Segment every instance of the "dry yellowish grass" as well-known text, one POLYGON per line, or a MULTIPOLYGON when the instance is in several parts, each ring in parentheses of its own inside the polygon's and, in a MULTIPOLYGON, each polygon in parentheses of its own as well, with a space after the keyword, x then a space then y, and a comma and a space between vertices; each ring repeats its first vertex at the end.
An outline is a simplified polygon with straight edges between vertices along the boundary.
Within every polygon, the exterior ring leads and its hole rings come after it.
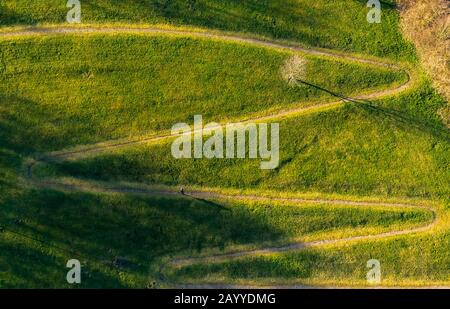
POLYGON ((449 29, 450 19, 450 8, 447 0, 398 0, 402 21, 402 28, 407 37, 414 42, 419 53, 422 63, 432 78, 436 87, 449 103, 439 112, 445 123, 450 127, 450 60, 449 56, 450 44, 450 33, 449 29))

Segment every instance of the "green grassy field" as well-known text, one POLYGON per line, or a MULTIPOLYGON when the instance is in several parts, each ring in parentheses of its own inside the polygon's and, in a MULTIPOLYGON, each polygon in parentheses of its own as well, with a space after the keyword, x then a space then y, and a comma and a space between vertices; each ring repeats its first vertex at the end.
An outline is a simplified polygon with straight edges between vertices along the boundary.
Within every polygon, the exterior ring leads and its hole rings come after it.
MULTIPOLYGON (((168 130, 177 122, 193 122, 193 115, 200 114, 207 121, 221 121, 225 119, 240 119, 244 115, 261 113, 269 109, 278 109, 301 104, 305 106, 318 101, 335 100, 332 96, 325 92, 306 85, 291 87, 282 79, 280 69, 290 53, 257 48, 241 44, 230 44, 185 38, 126 36, 56 37, 21 40, 17 42, 3 41, 0 46, 7 69, 0 76, 0 107, 3 119, 29 129, 23 132, 18 128, 5 126, 2 130, 10 139, 27 140, 27 148, 31 139, 35 151, 57 150, 64 147, 116 138, 168 130)), ((305 80, 334 92, 350 95, 404 81, 406 77, 403 73, 375 67, 371 68, 353 63, 332 61, 315 57, 305 56, 308 62, 305 80)))
MULTIPOLYGON (((212 187, 289 191, 308 191, 366 196, 406 197, 421 198, 444 198, 450 196, 450 148, 448 142, 448 135, 426 130, 420 126, 416 128, 384 110, 362 105, 349 105, 344 108, 311 115, 298 117, 281 122, 280 151, 281 162, 278 169, 271 171, 260 170, 260 159, 191 159, 179 160, 163 154, 170 153, 171 142, 154 145, 141 145, 113 151, 91 158, 72 161, 41 168, 41 173, 59 176, 70 175, 77 177, 113 181, 127 181, 176 186, 183 185, 192 185, 212 187)), ((407 101, 416 94, 414 93, 403 98, 407 101)))
POLYGON ((147 198, 122 195, 98 195, 86 193, 67 193, 43 190, 31 191, 2 200, 2 224, 15 233, 0 233, 2 250, 0 265, 2 272, 2 287, 51 287, 66 286, 58 266, 71 257, 80 258, 90 275, 82 287, 141 287, 159 279, 158 260, 167 255, 202 254, 209 252, 225 252, 234 248, 259 247, 265 244, 283 244, 296 239, 316 239, 324 237, 338 237, 387 231, 416 226, 431 221, 431 216, 428 212, 406 208, 400 209, 372 208, 360 209, 356 207, 305 204, 301 206, 282 204, 247 203, 176 199, 160 197, 147 198), (115 257, 126 257, 129 263, 126 268, 116 269, 111 265, 115 257), (45 243, 37 242, 24 236, 32 237, 45 243))
MULTIPOLYGON (((119 288, 166 287, 188 283, 215 283, 252 285, 295 284, 341 286, 366 286, 367 260, 375 258, 382 262, 383 286, 449 285, 450 279, 450 134, 436 114, 448 102, 436 93, 420 67, 413 45, 404 40, 399 28, 399 17, 391 0, 383 2, 383 23, 368 24, 366 1, 254 0, 239 1, 195 0, 85 1, 82 8, 83 23, 102 25, 111 30, 116 25, 127 27, 199 27, 203 31, 226 31, 333 50, 371 59, 385 59, 407 69, 413 81, 404 92, 386 97, 350 103, 272 121, 280 122, 280 167, 269 172, 259 169, 260 160, 174 160, 170 154, 170 139, 156 143, 135 145, 96 153, 75 160, 27 164, 47 152, 118 139, 164 132, 177 122, 192 123, 194 114, 202 114, 206 121, 236 121, 296 107, 336 101, 336 96, 304 84, 291 86, 281 77, 280 69, 293 52, 216 39, 163 34, 144 35, 135 33, 23 34, 13 37, 4 34, 16 30, 8 27, 48 24, 65 26, 66 1, 3 0, 0 7, 0 288, 110 287, 119 288), (57 181, 64 177, 70 181, 97 181, 118 186, 128 183, 173 189, 180 187, 239 195, 306 197, 313 200, 300 203, 244 199, 171 197, 158 194, 113 193, 107 190, 45 188, 45 181, 57 181), (168 266, 171 259, 219 254, 322 240, 331 240, 361 236, 360 240, 265 255, 258 254, 222 261, 168 266), (83 280, 80 286, 66 284, 66 261, 77 257, 83 264, 83 280), (383 238, 383 233, 411 230, 431 225, 421 232, 383 238), (351 206, 348 201, 370 201, 370 207, 351 206), (126 265, 114 265, 116 258, 126 259, 126 265), (420 208, 391 205, 395 203, 424 206, 420 208)), ((367 64, 298 53, 307 60, 306 82, 346 96, 395 88, 409 80, 406 73, 367 64)))
MULTIPOLYGON (((398 31, 399 19, 392 0, 383 1, 383 23, 375 25, 367 23, 366 16, 368 11, 366 1, 354 0, 318 1, 312 2, 308 0, 249 0, 245 1, 233 0, 226 1, 218 0, 195 0, 191 1, 173 0, 139 0, 130 2, 100 0, 83 2, 82 11, 82 23, 139 23, 183 25, 262 35, 273 38, 296 41, 306 45, 355 51, 378 56, 409 60, 416 58, 413 46, 404 39, 398 31)), ((65 23, 67 10, 65 1, 53 0, 35 1, 31 2, 24 0, 4 0, 0 7, 0 25, 16 25, 46 23, 65 23)))
POLYGON ((302 251, 246 258, 235 261, 210 264, 200 264, 172 269, 170 273, 172 279, 181 282, 217 282, 252 283, 256 285, 288 284, 322 285, 327 284, 333 286, 366 285, 365 278, 367 271, 366 262, 374 257, 378 257, 383 268, 383 283, 387 286, 395 286, 416 284, 429 285, 447 283, 450 275, 448 267, 450 260, 448 249, 450 235, 446 232, 431 236, 404 237, 394 240, 368 241, 363 244, 357 244, 321 249, 307 249, 302 251))

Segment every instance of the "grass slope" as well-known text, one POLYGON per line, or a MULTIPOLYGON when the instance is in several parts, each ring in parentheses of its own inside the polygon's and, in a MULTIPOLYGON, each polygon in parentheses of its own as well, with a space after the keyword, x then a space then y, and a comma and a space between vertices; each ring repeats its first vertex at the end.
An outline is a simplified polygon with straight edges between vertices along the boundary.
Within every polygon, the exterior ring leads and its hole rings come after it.
MULTIPOLYGON (((67 260, 78 256, 83 264, 83 287, 150 287, 160 280, 161 260, 171 255, 205 254, 243 247, 257 247, 265 243, 284 243, 293 239, 315 239, 395 230, 430 222, 429 214, 405 209, 358 209, 346 206, 314 205, 297 206, 287 205, 193 201, 153 197, 60 192, 25 188, 20 181, 23 159, 30 154, 147 131, 163 129, 180 119, 191 121, 191 114, 197 110, 217 120, 232 111, 239 115, 288 105, 297 100, 317 100, 320 94, 311 89, 288 88, 279 78, 279 68, 288 54, 234 44, 185 39, 153 38, 120 35, 116 37, 82 36, 1 41, 0 73, 0 287, 70 287, 65 282, 67 260), (131 262, 124 268, 112 266, 111 261, 121 255, 131 262), (167 72, 155 65, 162 61, 170 68, 167 72), (181 110, 177 104, 187 101, 192 104, 181 110)), ((439 122, 435 112, 446 104, 425 79, 407 94, 363 105, 348 105, 343 109, 282 121, 282 164, 279 170, 262 173, 258 167, 259 161, 174 161, 167 156, 167 145, 134 148, 105 156, 59 165, 40 172, 116 181, 121 180, 263 190, 312 191, 370 196, 374 199, 382 197, 420 197, 438 201, 439 226, 429 233, 319 248, 207 265, 196 265, 166 270, 169 281, 189 282, 264 283, 365 284, 366 260, 377 257, 382 263, 383 285, 449 283, 449 229, 450 161, 448 133, 439 122)), ((292 40, 300 44, 338 49, 389 58, 416 65, 415 49, 398 32, 399 17, 391 0, 383 1, 383 23, 370 25, 366 22, 367 1, 355 0, 320 1, 300 0, 228 0, 169 1, 165 0, 111 1, 83 1, 83 21, 95 23, 129 22, 186 25, 292 40)), ((317 83, 340 92, 358 92, 369 85, 382 86, 403 80, 403 76, 362 67, 314 58, 309 75, 317 83)), ((5 0, 0 3, 0 26, 64 23, 67 10, 64 0, 5 0)))
POLYGON ((318 248, 269 256, 261 256, 244 258, 237 261, 232 261, 214 264, 200 264, 177 268, 171 270, 171 279, 184 283, 216 282, 237 283, 252 283, 256 285, 285 284, 292 284, 341 285, 345 286, 358 285, 367 285, 366 276, 368 269, 366 265, 367 261, 374 258, 380 260, 382 273, 382 284, 387 286, 445 284, 450 280, 450 272, 448 266, 450 262, 450 255, 447 250, 450 243, 450 235, 448 231, 431 236, 413 236, 354 244, 349 244, 339 247, 318 248))
MULTIPOLYGON (((264 171, 259 168, 260 159, 225 160, 221 159, 175 159, 164 154, 170 153, 170 141, 164 144, 136 146, 91 158, 56 165, 56 172, 48 169, 44 172, 103 180, 144 182, 171 185, 195 185, 199 186, 288 191, 308 191, 346 194, 364 196, 370 195, 385 196, 433 198, 441 199, 450 196, 450 158, 449 135, 442 129, 424 126, 421 122, 410 118, 405 119, 384 107, 399 101, 411 102, 418 94, 414 92, 401 98, 389 99, 378 107, 370 105, 348 105, 344 108, 285 120, 280 123, 280 167, 273 171, 264 171)), ((428 101, 440 100, 438 96, 428 97, 428 101)))
POLYGON ((305 204, 301 205, 209 201, 151 197, 153 198, 136 197, 118 194, 112 195, 81 193, 67 193, 45 190, 31 190, 9 197, 2 197, 2 224, 6 229, 0 235, 1 252, 0 261, 0 287, 65 287, 65 261, 71 258, 79 258, 83 264, 84 274, 83 287, 142 287, 153 280, 159 280, 159 260, 167 255, 202 254, 209 252, 222 252, 246 246, 259 247, 265 244, 282 244, 295 239, 312 239, 374 233, 422 225, 432 219, 428 212, 403 208, 361 208, 350 206, 305 204), (117 269, 111 265, 116 256, 128 259, 128 266, 117 269))
MULTIPOLYGON (((0 73, 0 108, 4 121, 20 124, 21 128, 5 126, 2 130, 9 140, 31 140, 37 151, 55 150, 71 145, 91 143, 97 141, 170 129, 176 122, 192 122, 193 115, 201 113, 206 121, 221 121, 225 119, 241 118, 244 114, 259 113, 271 109, 286 107, 299 102, 307 103, 333 99, 328 93, 306 85, 291 87, 281 77, 280 69, 290 54, 251 46, 185 38, 173 38, 121 35, 117 36, 90 36, 85 38, 77 36, 26 39, 15 42, 3 41, 0 46, 7 69, 0 73)), ((310 83, 348 95, 406 80, 403 73, 377 68, 307 56, 306 80, 310 83)))
MULTIPOLYGON (((82 2, 82 23, 105 23, 123 22, 159 24, 190 25, 200 27, 257 34, 274 38, 293 40, 307 45, 348 50, 397 59, 415 60, 415 52, 413 46, 404 40, 398 30, 399 18, 392 0, 383 1, 383 22, 379 24, 368 24, 366 17, 370 9, 366 8, 367 1, 357 0, 316 1, 304 0, 194 0, 190 1, 178 0, 144 0, 123 2, 119 1, 98 0, 82 2)), ((54 0, 29 1, 24 0, 4 0, 0 6, 0 25, 34 24, 39 23, 65 23, 67 12, 66 1, 54 0)))

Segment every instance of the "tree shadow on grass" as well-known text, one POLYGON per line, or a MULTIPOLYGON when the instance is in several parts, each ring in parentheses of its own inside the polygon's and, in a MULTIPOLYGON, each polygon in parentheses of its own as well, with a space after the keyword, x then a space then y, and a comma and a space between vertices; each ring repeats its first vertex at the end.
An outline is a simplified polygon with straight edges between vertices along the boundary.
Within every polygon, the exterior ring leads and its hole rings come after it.
MULTIPOLYGON (((85 260, 90 263, 97 263, 105 266, 98 271, 104 272, 111 268, 114 258, 124 257, 129 265, 120 271, 128 272, 131 276, 145 277, 150 266, 163 256, 174 255, 184 252, 200 253, 207 248, 224 248, 229 245, 249 244, 281 238, 284 233, 275 229, 262 219, 252 216, 251 212, 244 210, 222 212, 224 205, 206 201, 193 201, 188 199, 148 198, 115 194, 111 195, 98 195, 83 193, 67 193, 48 190, 32 190, 17 196, 1 201, 2 215, 0 223, 8 231, 13 231, 20 245, 20 240, 45 248, 43 256, 36 260, 39 264, 41 258, 51 274, 56 272, 50 264, 52 252, 85 260), (21 234, 30 237, 20 237, 21 234)), ((31 263, 35 258, 23 254, 23 263, 31 263)), ((96 285, 109 278, 95 277, 92 282, 96 285)), ((7 248, 4 254, 12 254, 15 248, 7 248)), ((15 273, 26 272, 16 267, 15 273)))
MULTIPOLYGON (((38 244, 28 243, 24 243, 23 240, 17 237, 10 237, 6 231, 0 234, 0 288, 65 288, 76 287, 68 284, 66 280, 66 276, 68 269, 66 266, 67 261, 76 257, 69 254, 64 254, 64 252, 52 253, 48 252, 47 248, 43 247, 38 244), (3 237, 8 235, 8 239, 3 237)), ((82 264, 82 280, 81 284, 76 286, 81 288, 90 287, 105 287, 117 288, 124 287, 117 277, 112 276, 108 271, 100 270, 90 265, 84 261, 80 260, 82 264)))
POLYGON ((56 141, 56 139, 48 136, 42 130, 43 124, 48 123, 51 115, 51 111, 41 107, 34 102, 26 99, 15 96, 6 96, 0 93, 0 108, 3 110, 0 116, 0 140, 2 148, 8 149, 24 155, 33 154, 31 153, 44 151, 51 143, 56 141))
MULTIPOLYGON (((45 1, 20 1, 23 3, 17 3, 12 6, 16 9, 11 11, 5 4, 0 3, 0 26, 29 25, 36 25, 42 22, 53 23, 60 23, 65 21, 68 10, 66 6, 67 1, 47 0, 45 1)), ((16 1, 8 1, 12 3, 16 1)))
POLYGON ((94 142, 99 139, 96 135, 97 126, 87 124, 81 121, 69 126, 64 123, 65 118, 72 122, 71 115, 65 114, 62 118, 59 112, 50 107, 41 105, 31 100, 13 95, 5 95, 0 93, 0 147, 16 152, 24 157, 39 153, 57 150, 83 143, 83 139, 94 142))
POLYGON ((305 18, 309 9, 302 4, 292 0, 284 1, 281 6, 267 1, 253 0, 244 1, 236 0, 230 0, 225 3, 222 1, 198 1, 192 9, 188 4, 177 1, 158 0, 160 1, 154 1, 153 9, 157 16, 161 16, 172 22, 182 24, 187 24, 223 30, 256 33, 265 35, 276 38, 301 38, 303 42, 310 44, 317 44, 316 37, 306 31, 302 31, 297 27, 289 27, 285 25, 288 20, 294 25, 301 25, 305 28, 311 28, 322 29, 330 25, 322 23, 320 19, 312 18, 305 18))
POLYGON ((212 201, 200 198, 198 198, 188 194, 185 195, 191 198, 196 201, 200 202, 215 208, 219 211, 226 211, 230 212, 231 210, 223 205, 220 204, 212 201))
POLYGON ((20 14, 16 12, 10 11, 7 7, 0 3, 0 26, 4 25, 27 24, 32 25, 36 24, 38 22, 30 15, 24 14, 20 14))
MULTIPOLYGON (((260 34, 275 38, 283 38, 298 39, 307 44, 315 45, 319 44, 318 35, 307 29, 320 29, 320 33, 327 33, 332 24, 310 15, 312 11, 311 8, 294 0, 289 0, 278 3, 258 0, 229 0, 225 2, 221 0, 203 1, 182 1, 160 0, 140 0, 133 3, 140 15, 140 22, 164 22, 181 25, 191 25, 228 31, 246 32, 260 34), (294 25, 302 25, 300 27, 294 25)), ((120 9, 123 1, 117 0, 106 2, 92 2, 88 4, 90 9, 94 12, 101 12, 106 20, 121 21, 130 21, 130 13, 120 9)), ((312 13, 320 15, 319 10, 312 13)))
POLYGON ((430 121, 426 119, 417 119, 417 117, 413 117, 404 112, 386 108, 378 105, 375 103, 367 100, 357 99, 329 90, 317 85, 299 79, 299 82, 308 86, 330 94, 332 96, 347 102, 353 103, 366 111, 379 116, 388 117, 397 122, 427 133, 435 137, 446 141, 450 141, 450 131, 442 123, 438 122, 430 121))

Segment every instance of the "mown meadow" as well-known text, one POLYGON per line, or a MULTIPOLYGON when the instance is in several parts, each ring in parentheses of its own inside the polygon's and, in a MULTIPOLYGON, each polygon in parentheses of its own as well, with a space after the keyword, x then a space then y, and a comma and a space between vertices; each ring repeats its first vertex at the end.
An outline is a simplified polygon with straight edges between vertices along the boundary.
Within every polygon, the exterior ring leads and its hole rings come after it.
POLYGON ((315 239, 323 237, 338 237, 395 230, 426 224, 432 220, 429 212, 406 208, 359 208, 352 206, 300 205, 213 201, 160 197, 143 197, 120 194, 102 194, 59 192, 48 190, 31 190, 8 197, 2 194, 2 222, 0 263, 1 275, 0 283, 2 287, 71 287, 65 281, 65 264, 68 259, 77 258, 82 262, 84 268, 82 287, 143 287, 154 284, 162 285, 167 283, 161 279, 161 258, 169 256, 192 255, 227 252, 233 249, 259 247, 265 244, 284 244, 295 239, 315 239), (114 263, 118 258, 126 260, 126 264, 118 267, 114 263))
MULTIPOLYGON (((288 191, 292 192, 307 191, 346 194, 364 196, 408 197, 413 198, 447 198, 450 193, 450 148, 448 143, 449 137, 436 121, 437 128, 433 129, 433 125, 425 126, 420 121, 404 119, 382 106, 393 105, 400 99, 388 99, 378 106, 351 103, 341 109, 306 115, 285 120, 280 123, 280 165, 276 170, 268 171, 260 170, 261 159, 176 159, 165 154, 170 153, 171 141, 164 143, 134 146, 116 150, 90 158, 65 162, 47 167, 43 173, 60 176, 65 175, 100 180, 142 182, 150 184, 163 184, 172 186, 191 185, 208 187, 288 191)), ((405 102, 418 94, 414 92, 404 97, 405 102)), ((436 96, 430 102, 441 99, 436 96)))
MULTIPOLYGON (((140 135, 168 130, 177 122, 192 122, 193 115, 203 115, 205 121, 222 121, 226 119, 239 119, 252 114, 261 114, 270 109, 274 110, 291 106, 306 106, 318 101, 335 100, 330 94, 314 87, 303 85, 292 87, 281 78, 280 70, 290 53, 258 48, 252 46, 186 38, 149 37, 128 35, 107 36, 44 37, 1 42, 0 49, 7 67, 0 76, 0 107, 3 117, 14 125, 21 121, 21 130, 6 126, 2 131, 21 139, 26 138, 35 144, 36 151, 57 150, 64 147, 123 137, 140 135)), ((306 56, 305 80, 333 92, 349 95, 406 81, 404 73, 375 67, 368 68, 359 64, 334 61, 316 57, 306 56)))
MULTIPOLYGON (((260 35, 272 38, 289 40, 311 46, 359 52, 365 54, 404 60, 412 60, 416 58, 413 45, 405 40, 398 30, 400 20, 393 0, 383 1, 383 23, 374 25, 367 23, 367 1, 353 0, 318 1, 302 0, 195 0, 191 1, 175 0, 142 0, 130 2, 99 0, 95 1, 84 1, 82 7, 82 23, 123 23, 156 24, 183 26, 189 26, 260 35)), ((23 0, 4 0, 0 7, 0 25, 8 26, 19 25, 32 25, 50 23, 64 23, 67 13, 66 2, 57 0, 31 1, 23 0)))
MULTIPOLYGON (((166 262, 175 257, 198 256, 304 241, 383 233, 425 226, 437 218, 428 211, 404 207, 363 207, 325 203, 284 203, 174 197, 48 189, 29 186, 23 165, 29 157, 74 146, 161 132, 178 122, 192 123, 194 113, 203 115, 206 121, 236 120, 287 108, 337 100, 328 93, 304 84, 288 85, 279 70, 292 53, 237 43, 177 36, 118 34, 41 35, 0 38, 0 287, 77 288, 66 283, 66 261, 77 257, 83 264, 83 287, 141 288, 168 287, 176 283, 199 283, 351 285, 366 285, 367 261, 374 258, 382 263, 383 285, 448 285, 450 257, 450 135, 436 112, 448 103, 437 93, 418 62, 414 46, 401 36, 400 19, 393 0, 383 1, 382 24, 367 24, 366 0, 193 0, 159 0, 113 1, 83 1, 82 22, 105 26, 190 27, 268 38, 303 45, 384 58, 409 68, 417 77, 412 89, 388 98, 347 103, 338 108, 280 119, 280 168, 270 171, 259 170, 260 160, 174 160, 170 155, 170 141, 120 149, 78 160, 35 166, 34 177, 38 181, 65 176, 117 184, 124 182, 179 187, 273 194, 310 194, 315 197, 407 202, 434 208, 439 219, 435 228, 425 233, 361 241, 206 264, 166 267, 166 262)), ((306 82, 346 96, 394 87, 407 80, 404 73, 351 62, 302 55, 307 61, 306 82)), ((3 0, 0 4, 0 36, 17 26, 64 25, 67 12, 65 0, 3 0)))

